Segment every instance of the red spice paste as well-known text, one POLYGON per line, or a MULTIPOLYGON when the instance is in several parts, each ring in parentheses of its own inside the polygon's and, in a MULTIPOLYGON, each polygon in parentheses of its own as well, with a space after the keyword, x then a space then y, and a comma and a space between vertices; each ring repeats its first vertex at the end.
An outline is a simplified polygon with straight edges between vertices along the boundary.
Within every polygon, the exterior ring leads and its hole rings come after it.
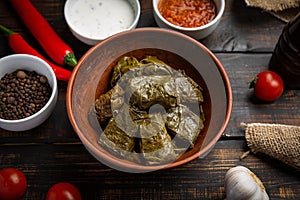
POLYGON ((192 28, 201 26, 206 24, 213 20, 216 16, 217 12, 216 6, 214 0, 159 0, 158 9, 162 16, 168 21, 173 24, 181 27, 192 28))

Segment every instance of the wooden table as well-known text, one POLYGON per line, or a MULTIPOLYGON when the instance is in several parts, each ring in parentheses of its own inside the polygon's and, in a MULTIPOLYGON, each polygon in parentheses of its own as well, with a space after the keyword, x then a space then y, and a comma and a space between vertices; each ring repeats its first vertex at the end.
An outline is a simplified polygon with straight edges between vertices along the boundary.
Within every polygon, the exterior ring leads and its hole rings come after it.
MULTIPOLYGON (((226 0, 226 9, 219 26, 211 35, 200 41, 214 52, 223 64, 230 78, 233 94, 233 108, 230 122, 224 134, 215 147, 204 159, 197 159, 185 165, 172 169, 143 174, 131 174, 114 170, 99 162, 87 152, 69 122, 66 110, 65 95, 67 86, 67 82, 59 82, 59 99, 54 112, 49 119, 40 126, 32 130, 23 132, 13 132, 0 130, 0 168, 9 167, 17 167, 24 172, 28 180, 28 188, 23 199, 44 199, 49 187, 58 182, 65 181, 75 184, 80 190, 84 199, 90 200, 95 199, 224 199, 224 175, 228 169, 237 165, 244 165, 258 175, 264 184, 271 199, 300 199, 300 172, 278 161, 267 156, 250 154, 244 159, 240 160, 240 156, 248 150, 244 136, 244 130, 240 127, 240 123, 262 122, 300 125, 300 91, 294 90, 286 90, 281 98, 272 103, 260 103, 252 100, 253 91, 248 89, 248 82, 259 72, 268 68, 269 59, 285 24, 272 16, 258 9, 249 7, 241 0, 226 0)), ((73 48, 78 59, 90 48, 76 39, 69 30, 64 19, 63 13, 64 1, 60 0, 31 1, 50 23, 64 41, 73 48)), ((39 50, 46 56, 30 33, 21 22, 8 1, 0 1, 0 24, 22 34, 30 44, 39 50)), ((150 0, 141 0, 142 12, 138 27, 157 27, 152 14, 152 5, 150 0)), ((8 44, 6 34, 0 33, 0 58, 13 53, 8 44)))

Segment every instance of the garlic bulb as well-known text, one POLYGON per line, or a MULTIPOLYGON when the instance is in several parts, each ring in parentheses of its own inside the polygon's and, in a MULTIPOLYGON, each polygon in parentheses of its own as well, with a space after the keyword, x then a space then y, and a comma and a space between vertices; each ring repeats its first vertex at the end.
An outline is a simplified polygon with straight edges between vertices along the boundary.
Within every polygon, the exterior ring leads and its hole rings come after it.
POLYGON ((258 177, 251 171, 247 168, 243 166, 237 166, 228 170, 225 176, 225 184, 226 200, 269 200, 268 194, 267 194, 264 186, 258 177))

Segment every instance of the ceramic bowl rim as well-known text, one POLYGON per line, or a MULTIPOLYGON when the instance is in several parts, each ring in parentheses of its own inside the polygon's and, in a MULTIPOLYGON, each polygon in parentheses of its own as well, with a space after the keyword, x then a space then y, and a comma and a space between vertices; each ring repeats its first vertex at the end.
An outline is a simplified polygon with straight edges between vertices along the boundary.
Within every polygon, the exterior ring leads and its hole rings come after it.
POLYGON ((84 145, 89 151, 91 153, 100 151, 92 144, 90 142, 75 122, 76 121, 72 112, 72 91, 76 76, 80 68, 79 67, 93 51, 103 44, 108 42, 116 37, 121 37, 128 32, 158 31, 170 34, 174 34, 184 38, 192 42, 196 42, 199 47, 204 49, 211 57, 216 64, 222 77, 226 91, 227 101, 227 105, 225 118, 221 127, 219 131, 209 143, 203 148, 198 151, 192 155, 181 160, 178 160, 172 163, 160 165, 150 166, 140 165, 136 163, 124 162, 124 163, 119 159, 115 157, 111 157, 109 152, 106 154, 102 152, 101 157, 108 162, 122 167, 127 169, 136 170, 143 172, 147 171, 171 168, 185 164, 195 159, 208 152, 212 149, 219 139, 224 132, 229 122, 231 114, 232 108, 232 91, 229 79, 224 67, 214 54, 206 47, 202 44, 196 40, 182 33, 168 29, 155 28, 151 27, 141 28, 123 32, 112 36, 100 43, 96 45, 91 48, 82 56, 77 65, 74 69, 68 84, 67 90, 66 97, 67 110, 70 121, 75 131, 81 140, 84 145))
MULTIPOLYGON (((94 40, 100 41, 104 40, 110 36, 98 37, 90 37, 85 35, 80 32, 78 32, 78 30, 73 24, 70 19, 70 17, 66 14, 70 12, 68 8, 70 7, 68 6, 72 0, 68 0, 65 2, 64 9, 64 17, 68 25, 72 30, 74 32, 79 36, 87 40, 94 40)), ((141 13, 141 6, 139 0, 133 0, 135 3, 137 7, 137 10, 134 10, 135 14, 134 19, 130 26, 130 27, 127 28, 120 31, 121 32, 133 29, 137 24, 139 20, 141 13)), ((115 34, 117 34, 116 32, 115 34)))
POLYGON ((221 18, 225 10, 225 0, 220 0, 220 8, 216 16, 213 20, 206 24, 198 27, 195 27, 189 28, 177 26, 178 25, 173 24, 165 19, 158 10, 158 6, 157 5, 159 1, 160 0, 152 0, 152 3, 153 9, 156 14, 162 22, 171 27, 180 31, 183 31, 190 32, 203 30, 212 26, 217 23, 221 18))

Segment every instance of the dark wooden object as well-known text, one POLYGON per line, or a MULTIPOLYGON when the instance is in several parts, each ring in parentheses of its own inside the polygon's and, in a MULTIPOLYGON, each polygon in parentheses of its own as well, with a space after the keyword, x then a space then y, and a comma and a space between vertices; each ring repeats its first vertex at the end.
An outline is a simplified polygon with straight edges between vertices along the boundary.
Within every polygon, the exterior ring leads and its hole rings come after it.
MULTIPOLYGON (((237 165, 244 165, 257 174, 265 185, 271 199, 300 199, 300 172, 293 169, 268 156, 251 154, 240 161, 240 156, 248 150, 240 123, 262 122, 300 125, 300 92, 296 90, 286 90, 281 98, 271 103, 261 103, 253 97, 253 91, 248 89, 248 83, 259 72, 268 68, 270 57, 285 24, 272 16, 258 9, 247 7, 243 1, 227 0, 225 12, 219 25, 212 35, 200 41, 216 54, 225 67, 231 82, 233 94, 233 108, 230 122, 224 134, 215 147, 204 159, 198 159, 180 167, 144 174, 130 174, 114 170, 102 164, 89 154, 73 130, 66 113, 65 96, 67 83, 59 82, 59 100, 54 112, 48 120, 37 128, 24 132, 11 132, 0 129, 0 168, 9 167, 17 167, 24 172, 28 180, 28 189, 23 199, 44 199, 49 188, 57 182, 66 181, 75 184, 80 190, 84 199, 224 199, 224 175, 228 169, 237 165)), ((91 47, 82 43, 71 34, 64 19, 63 13, 64 1, 60 0, 47 0, 43 1, 33 0, 31 1, 50 23, 61 37, 73 48, 78 59, 91 47)), ((0 24, 22 34, 28 42, 46 56, 35 40, 21 22, 8 1, 0 1, 0 24)), ((153 27, 157 26, 153 18, 152 9, 152 4, 150 0, 141 0, 142 12, 138 27, 153 27)), ((0 32, 0 58, 13 53, 8 44, 6 35, 0 32)))

